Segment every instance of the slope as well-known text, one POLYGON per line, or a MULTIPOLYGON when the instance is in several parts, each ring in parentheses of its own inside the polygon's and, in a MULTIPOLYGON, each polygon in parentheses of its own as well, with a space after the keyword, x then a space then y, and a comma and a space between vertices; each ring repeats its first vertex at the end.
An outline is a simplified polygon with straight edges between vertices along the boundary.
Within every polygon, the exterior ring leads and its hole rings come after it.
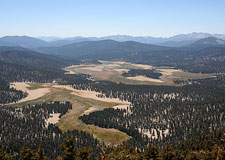
POLYGON ((39 52, 53 55, 57 55, 65 57, 80 58, 97 58, 108 57, 106 58, 115 57, 119 57, 122 55, 126 55, 130 53, 143 52, 153 51, 158 50, 164 50, 169 48, 160 46, 145 44, 131 41, 123 42, 119 42, 111 40, 103 40, 101 41, 88 41, 67 45, 60 47, 49 47, 39 48, 35 51, 39 51, 39 52))

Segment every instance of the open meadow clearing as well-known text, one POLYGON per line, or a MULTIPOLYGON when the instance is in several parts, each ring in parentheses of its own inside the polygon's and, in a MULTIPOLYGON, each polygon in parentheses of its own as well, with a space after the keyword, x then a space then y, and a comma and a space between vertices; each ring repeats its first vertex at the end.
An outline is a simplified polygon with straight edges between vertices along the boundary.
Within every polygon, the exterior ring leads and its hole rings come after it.
POLYGON ((66 74, 88 74, 92 76, 95 80, 104 80, 119 83, 138 85, 164 85, 181 86, 173 82, 176 80, 201 79, 209 78, 215 75, 211 74, 202 74, 185 72, 181 70, 176 69, 167 67, 154 67, 149 65, 139 64, 135 64, 127 62, 113 61, 98 61, 102 64, 80 65, 74 65, 64 68, 65 71, 67 71, 66 74), (147 77, 143 75, 141 75, 130 77, 124 77, 122 74, 132 69, 147 70, 153 70, 161 74, 162 74, 158 79, 147 77))
POLYGON ((100 93, 90 91, 73 89, 71 86, 60 85, 48 83, 44 84, 29 83, 21 82, 19 83, 15 83, 11 84, 14 88, 19 89, 28 93, 27 97, 17 102, 18 103, 10 104, 16 107, 20 107, 29 103, 31 105, 40 103, 44 102, 59 101, 68 101, 72 103, 72 109, 70 110, 64 115, 59 119, 59 115, 53 115, 46 121, 47 125, 50 123, 57 124, 62 131, 74 130, 75 129, 81 130, 89 133, 99 140, 104 142, 109 145, 117 145, 131 138, 127 134, 120 131, 112 128, 107 128, 109 129, 99 127, 92 125, 88 125, 79 120, 79 117, 85 114, 88 114, 94 111, 98 111, 107 108, 119 108, 121 109, 129 107, 130 103, 126 101, 121 101, 118 99, 112 98, 101 98, 96 96, 100 93))

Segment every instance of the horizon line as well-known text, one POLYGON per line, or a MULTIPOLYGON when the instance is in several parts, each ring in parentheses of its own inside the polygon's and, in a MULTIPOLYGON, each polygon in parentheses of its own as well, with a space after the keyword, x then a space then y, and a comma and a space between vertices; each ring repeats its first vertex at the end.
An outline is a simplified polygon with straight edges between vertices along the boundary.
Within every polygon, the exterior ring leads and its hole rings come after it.
POLYGON ((115 34, 100 36, 85 36, 79 35, 69 36, 65 36, 49 35, 45 35, 35 36, 23 34, 19 35, 20 34, 16 35, 4 35, 0 36, 0 38, 6 37, 9 36, 13 36, 24 37, 22 36, 29 37, 37 38, 44 37, 52 37, 64 39, 65 38, 72 38, 76 37, 89 38, 100 38, 112 36, 122 36, 139 37, 144 37, 161 38, 169 38, 179 35, 196 34, 194 33, 199 34, 210 34, 214 35, 219 34, 223 35, 224 34, 225 36, 225 33, 218 33, 202 32, 188 32, 186 33, 182 33, 176 34, 169 36, 159 36, 143 35, 136 35, 120 34, 115 34))

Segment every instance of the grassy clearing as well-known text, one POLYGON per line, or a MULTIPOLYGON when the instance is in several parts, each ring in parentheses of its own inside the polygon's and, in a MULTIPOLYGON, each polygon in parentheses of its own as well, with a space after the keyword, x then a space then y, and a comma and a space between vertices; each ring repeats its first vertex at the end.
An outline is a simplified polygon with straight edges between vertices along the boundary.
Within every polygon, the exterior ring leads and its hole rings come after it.
MULTIPOLYGON (((72 104, 72 109, 68 111, 68 113, 61 117, 61 118, 58 124, 57 124, 59 128, 63 131, 73 130, 75 129, 87 132, 91 134, 100 141, 104 141, 107 145, 116 145, 120 144, 124 141, 128 140, 130 137, 125 133, 118 130, 112 129, 101 128, 93 125, 87 125, 80 120, 79 119, 80 116, 87 110, 92 107, 95 107, 96 110, 102 110, 106 108, 110 108, 116 105, 117 105, 117 103, 107 102, 97 100, 89 98, 84 98, 76 95, 70 94, 73 92, 70 90, 68 90, 64 88, 55 88, 50 85, 46 86, 50 87, 51 91, 52 92, 48 93, 44 96, 37 99, 17 104, 9 105, 12 106, 17 107, 21 107, 28 104, 32 104, 31 105, 45 102, 56 101, 70 101, 72 104)), ((33 87, 41 86, 44 87, 42 84, 32 84, 33 87)))
POLYGON ((80 116, 87 110, 91 107, 93 106, 97 106, 97 110, 103 110, 103 109, 112 107, 116 105, 116 103, 110 103, 87 98, 83 98, 75 95, 71 95, 69 92, 64 90, 63 93, 63 98, 62 95, 56 95, 58 96, 54 98, 63 100, 68 99, 73 105, 72 110, 69 111, 66 115, 62 116, 62 117, 59 123, 57 124, 62 131, 64 131, 76 129, 84 131, 89 133, 99 140, 104 142, 109 145, 113 144, 117 145, 129 139, 130 138, 127 134, 117 130, 101 128, 93 125, 87 125, 80 120, 79 119, 80 116))
POLYGON ((30 90, 33 90, 41 88, 45 88, 41 85, 43 84, 37 83, 31 83, 29 87, 26 87, 30 90))
POLYGON ((182 85, 180 85, 173 83, 174 80, 178 80, 197 79, 208 78, 212 76, 214 74, 201 74, 184 72, 182 71, 167 67, 154 67, 147 65, 134 64, 125 62, 118 62, 104 61, 100 61, 103 63, 100 65, 93 65, 77 66, 67 69, 77 73, 88 74, 89 74, 93 76, 95 80, 102 80, 111 81, 117 83, 121 83, 133 85, 163 85, 176 86, 178 87, 182 85), (119 68, 119 70, 130 69, 154 69, 163 74, 160 78, 163 82, 158 82, 154 80, 148 80, 144 81, 136 80, 132 80, 122 76, 123 71, 118 71, 119 68))

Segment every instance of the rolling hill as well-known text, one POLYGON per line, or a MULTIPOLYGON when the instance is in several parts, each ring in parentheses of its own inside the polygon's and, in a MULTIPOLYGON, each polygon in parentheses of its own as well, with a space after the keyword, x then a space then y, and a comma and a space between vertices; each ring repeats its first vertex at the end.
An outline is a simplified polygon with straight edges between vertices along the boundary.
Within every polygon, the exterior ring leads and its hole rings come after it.
POLYGON ((46 42, 36 38, 25 36, 7 36, 0 38, 0 46, 18 46, 26 48, 34 48, 42 46, 46 46, 47 44, 46 42))
POLYGON ((101 57, 99 58, 108 57, 116 57, 129 54, 129 53, 146 52, 150 51, 165 50, 170 48, 166 47, 165 47, 140 43, 132 41, 122 42, 115 41, 111 40, 104 40, 100 41, 89 41, 81 42, 63 46, 61 47, 44 47, 36 49, 36 51, 52 55, 56 55, 64 57, 81 58, 93 58, 101 57))
POLYGON ((66 62, 62 59, 54 56, 50 56, 45 54, 38 53, 31 50, 20 47, 0 47, 0 61, 5 62, 3 63, 8 63, 21 65, 37 67, 42 68, 44 67, 47 68, 61 67, 65 66, 66 62))
POLYGON ((190 49, 198 50, 211 47, 225 47, 225 41, 221 39, 214 37, 208 37, 204 38, 194 42, 188 46, 186 46, 190 49))
POLYGON ((204 38, 197 41, 191 44, 194 45, 224 45, 225 43, 225 41, 221 39, 214 37, 206 37, 208 38, 204 38))

